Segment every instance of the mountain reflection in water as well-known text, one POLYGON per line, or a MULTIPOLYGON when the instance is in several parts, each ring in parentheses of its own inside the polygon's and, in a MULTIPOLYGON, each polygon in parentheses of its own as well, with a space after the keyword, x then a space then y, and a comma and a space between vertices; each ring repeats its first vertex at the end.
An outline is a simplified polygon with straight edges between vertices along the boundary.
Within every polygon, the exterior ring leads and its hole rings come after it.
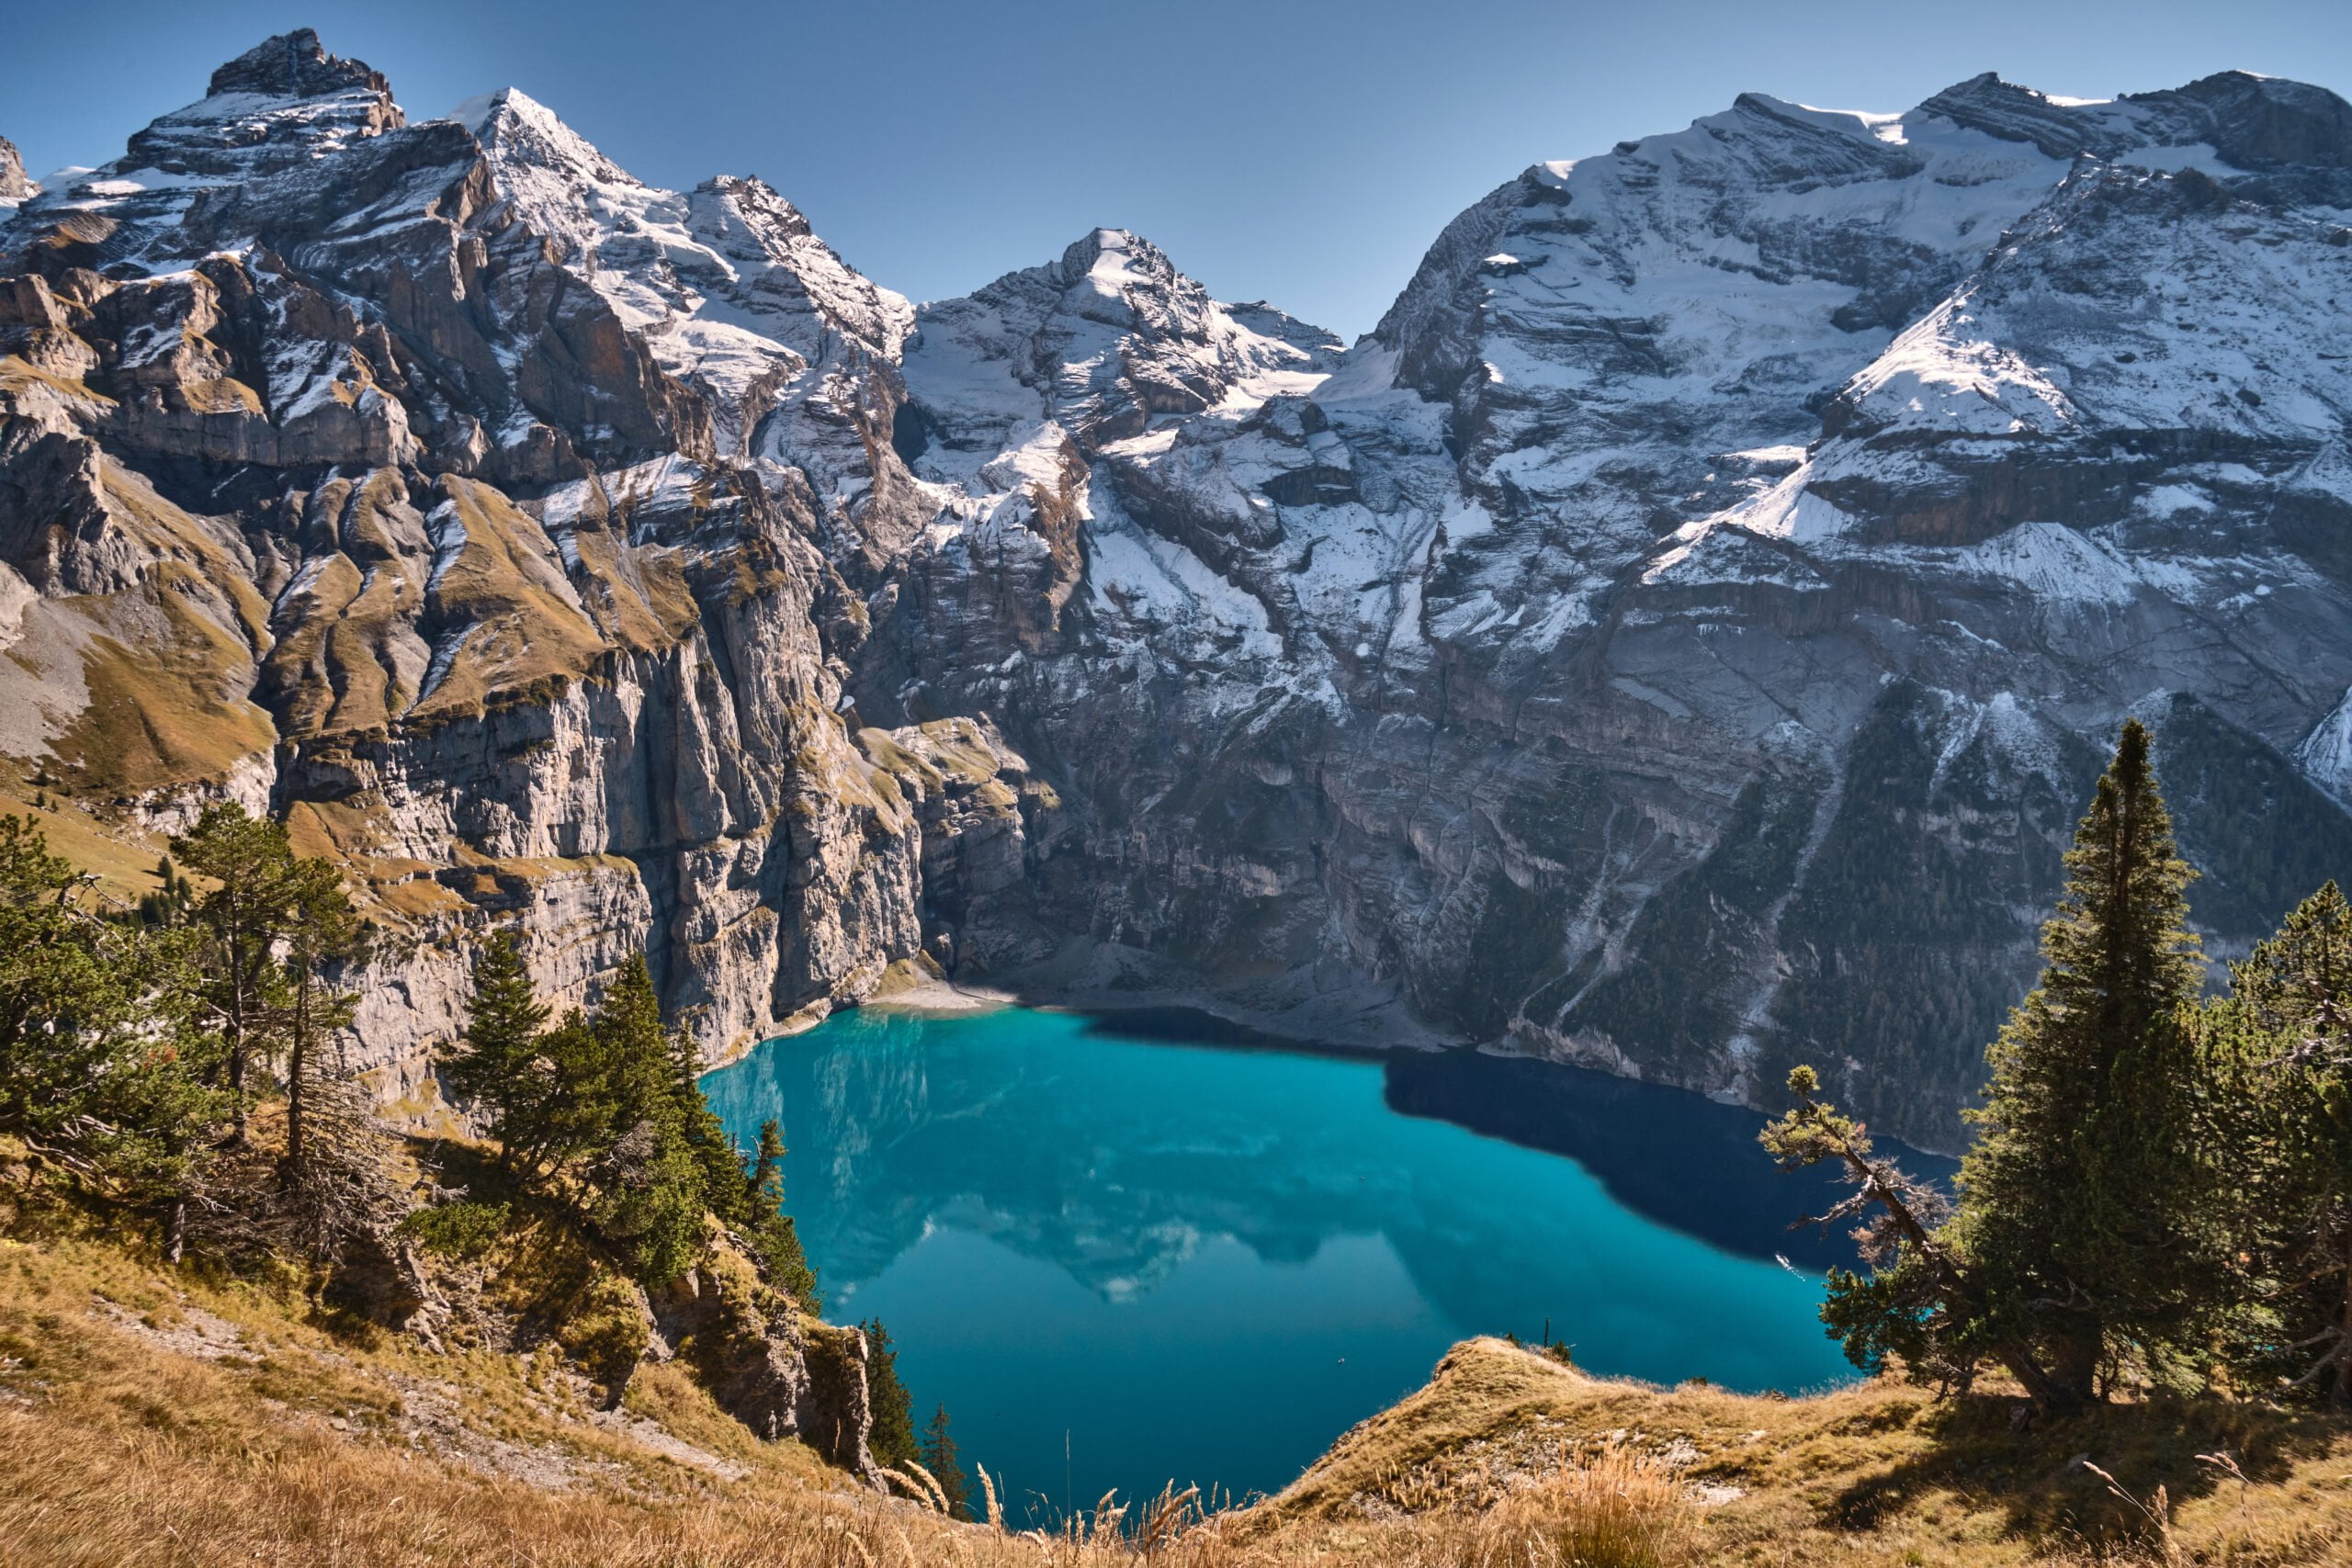
POLYGON ((1180 1014, 1111 1020, 1012 1010, 948 1021, 860 1012, 768 1045, 704 1080, 715 1108, 747 1147, 767 1115, 783 1123, 787 1199, 835 1318, 883 1317, 921 1414, 944 1400, 967 1454, 1059 1504, 1064 1432, 1071 1438, 1070 1483, 1090 1501, 1108 1485, 1130 1492, 1174 1480, 1276 1489, 1350 1425, 1419 1384, 1448 1344, 1469 1334, 1555 1331, 1595 1371, 1793 1391, 1851 1374, 1815 1319, 1818 1281, 1773 1257, 1813 1267, 1843 1258, 1843 1241, 1785 1227, 1825 1199, 1818 1182, 1780 1176, 1754 1143, 1757 1115, 1594 1074, 1469 1055, 1347 1059, 1238 1045, 1233 1032, 1180 1014))

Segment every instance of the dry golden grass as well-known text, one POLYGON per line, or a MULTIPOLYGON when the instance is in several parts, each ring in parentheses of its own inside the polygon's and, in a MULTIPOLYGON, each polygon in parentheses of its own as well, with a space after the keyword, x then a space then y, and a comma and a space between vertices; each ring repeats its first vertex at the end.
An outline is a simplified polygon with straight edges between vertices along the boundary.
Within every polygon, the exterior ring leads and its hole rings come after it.
POLYGON ((2188 1563, 2352 1563, 2352 1425, 2323 1415, 2211 1401, 2120 1404, 2014 1431, 2015 1399, 1990 1393, 1938 1402, 1926 1391, 1882 1382, 1803 1400, 1747 1397, 1693 1384, 1671 1390, 1587 1376, 1498 1340, 1473 1340, 1453 1349, 1427 1387, 1347 1434, 1305 1477, 1262 1508, 1253 1527, 1268 1533, 1307 1522, 1502 1506, 1520 1490, 1613 1447, 1669 1461, 1695 1508, 1688 1544, 1699 1562, 1996 1564, 2075 1560, 2163 1561, 2156 1529, 2136 1504, 2166 1488, 2175 1557, 2188 1563), (2246 1477, 2242 1484, 2203 1455, 2226 1456, 2246 1477), (2090 1465, 2117 1478, 2112 1490, 2090 1465))
POLYGON ((1565 1465, 1505 1495, 1485 1513, 1478 1525, 1498 1552, 1520 1551, 1534 1562, 1545 1559, 1593 1568, 1653 1568, 1687 1560, 1690 1556, 1692 1507, 1679 1477, 1659 1457, 1612 1445, 1591 1458, 1565 1465))
MULTIPOLYGON (((119 795, 219 777, 241 760, 274 747, 277 735, 267 715, 243 695, 252 673, 249 649, 167 586, 120 596, 114 602, 75 601, 94 619, 103 615, 131 622, 121 640, 104 633, 92 637, 84 651, 82 673, 90 703, 56 743, 56 753, 85 789, 119 795)), ((168 578, 169 569, 158 568, 157 580, 168 578)))
POLYGON ((77 871, 96 875, 102 890, 111 897, 130 902, 163 888, 155 871, 166 849, 165 837, 145 833, 136 824, 61 791, 33 784, 28 778, 0 773, 0 814, 30 818, 45 837, 51 852, 68 860, 77 871))
POLYGON ((2342 1424, 2240 1406, 2119 1407, 2044 1430, 2011 1433, 2007 1400, 1935 1403, 1919 1392, 1879 1383, 1811 1400, 1773 1400, 1591 1379, 1498 1340, 1471 1341, 1450 1353, 1427 1388, 1351 1431, 1299 1483, 1258 1508, 1204 1517, 1195 1497, 1091 1510, 1054 1535, 1005 1533, 854 1490, 797 1444, 754 1441, 674 1365, 644 1369, 630 1389, 625 1419, 593 1411, 579 1377, 550 1356, 428 1355, 401 1338, 321 1322, 295 1289, 174 1276, 104 1240, 0 1241, 0 1563, 13 1565, 560 1563, 1002 1568, 1147 1562, 1185 1568, 1375 1564, 1403 1568, 1700 1568, 1700 1564, 1988 1564, 2058 1562, 2333 1564, 2352 1561, 2352 1436, 2342 1424), (2226 1450, 2245 1479, 2196 1456, 2226 1450), (2147 1508, 2164 1486, 2163 1530, 2147 1508))

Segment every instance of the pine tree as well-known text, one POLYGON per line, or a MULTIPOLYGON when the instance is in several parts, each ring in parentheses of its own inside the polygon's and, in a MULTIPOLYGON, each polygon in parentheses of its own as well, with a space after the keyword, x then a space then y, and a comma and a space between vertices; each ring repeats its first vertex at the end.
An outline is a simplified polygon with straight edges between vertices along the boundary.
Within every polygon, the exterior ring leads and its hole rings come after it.
POLYGON ((148 1007, 150 996, 181 994, 176 979, 187 958, 186 933, 153 932, 105 918, 78 897, 83 882, 67 862, 49 853, 45 838, 29 818, 0 817, 0 1129, 43 1154, 51 1168, 93 1198, 163 1220, 164 1256, 176 1262, 185 1241, 187 1207, 226 1108, 222 1096, 205 1088, 214 1035, 180 1027, 148 1007))
POLYGON ((701 1247, 703 1217, 708 1205, 705 1164, 692 1142, 676 1075, 677 1054, 662 1024, 658 999, 642 954, 630 956, 592 1019, 588 1032, 593 1054, 589 1084, 606 1117, 604 1143, 585 1172, 593 1196, 588 1217, 603 1236, 628 1258, 633 1272, 649 1284, 673 1280, 692 1264, 701 1247))
POLYGON ((168 854, 160 859, 154 874, 161 885, 159 891, 142 895, 138 903, 138 915, 142 923, 151 927, 178 925, 186 916, 194 890, 179 874, 168 854))
POLYGON ((1815 1097, 1819 1079, 1811 1067, 1792 1068, 1786 1084, 1797 1105, 1759 1133, 1759 1140, 1784 1171, 1833 1163, 1853 1192, 1823 1214, 1800 1223, 1827 1224, 1853 1218, 1862 1222, 1851 1232, 1869 1273, 1832 1269, 1819 1315, 1855 1365, 1875 1374, 1897 1358, 1912 1381, 1970 1386, 1981 1360, 1990 1358, 2007 1368, 2038 1404, 2054 1402, 2052 1382, 2023 1338, 2000 1334, 1985 1313, 1984 1292, 1945 1237, 1951 1205, 1942 1194, 1876 1153, 1865 1127, 1815 1097))
POLYGON ((672 1065, 673 1094, 682 1137, 702 1172, 702 1186, 709 1206, 726 1224, 746 1232, 757 1224, 755 1190, 746 1176, 743 1156, 700 1089, 698 1053, 690 1036, 682 1031, 672 1031, 666 1039, 672 1065))
POLYGON ((286 1011, 274 1032, 287 1055, 288 1127, 285 1169, 294 1179, 308 1156, 309 1111, 321 1080, 339 1081, 345 1076, 322 1060, 320 1054, 333 1035, 350 1024, 357 998, 330 987, 329 973, 363 956, 366 933, 335 869, 323 859, 295 859, 287 875, 287 923, 282 943, 286 1011))
POLYGON ((512 1170, 517 1144, 526 1142, 549 1087, 543 1068, 542 1036, 552 1010, 537 1000, 519 944, 512 930, 501 930, 477 951, 472 968, 472 989, 465 1034, 443 1049, 438 1059, 442 1077, 456 1096, 477 1108, 485 1131, 499 1143, 501 1166, 512 1170))
POLYGON ((2232 996, 2207 1011, 2207 1040, 2225 1089, 2215 1096, 2217 1146, 2229 1152, 2233 1182, 2243 1198, 2238 1229, 2248 1315, 2239 1361, 2248 1370, 2340 1404, 2352 1404, 2352 908, 2331 881, 2291 913, 2277 933, 2232 967, 2232 996))
POLYGON ((2183 890, 2193 874, 2176 853, 2169 819, 2149 762, 2148 731, 2129 720, 2065 861, 2069 880, 2055 918, 2042 931, 2043 975, 1987 1054, 1992 1074, 1984 1108, 1971 1113, 1981 1133, 1961 1172, 1962 1202, 1946 1236, 1979 1292, 1970 1338, 2031 1345, 2063 1403, 2097 1398, 2102 1377, 2126 1354, 2155 1366, 2189 1338, 2220 1293, 2211 1211, 2213 1182, 2191 1139, 2198 1084, 2196 1049, 2186 1010, 2198 996, 2199 977, 2183 890))
POLYGON ((958 1462, 957 1448, 950 1433, 950 1418, 943 1403, 926 1424, 920 1442, 920 1462, 940 1486, 951 1517, 961 1517, 967 1512, 968 1481, 958 1462))
POLYGON ((748 1182, 755 1214, 749 1235, 770 1281, 786 1289, 807 1312, 821 1312, 814 1270, 808 1263, 792 1216, 783 1212, 785 1148, 778 1122, 771 1117, 761 1125, 756 1159, 748 1182))
POLYGON ((757 1148, 749 1183, 755 1195, 763 1201, 772 1198, 779 1206, 783 1200, 783 1172, 786 1148, 783 1142, 779 1121, 772 1117, 762 1122, 757 1148))
POLYGON ((295 860, 283 825, 251 815, 231 801, 206 807, 191 832, 171 839, 171 851, 182 863, 215 884, 196 900, 191 913, 206 948, 191 969, 190 1016, 219 1036, 232 1113, 232 1143, 246 1143, 250 1070, 256 1061, 266 1066, 278 1054, 292 997, 276 950, 293 922, 297 883, 295 860))
POLYGON ((896 1349, 887 1329, 878 1319, 869 1319, 859 1325, 867 1338, 866 1377, 871 1421, 867 1444, 877 1464, 899 1468, 910 1461, 921 1461, 911 1416, 910 1397, 896 1369, 896 1349))

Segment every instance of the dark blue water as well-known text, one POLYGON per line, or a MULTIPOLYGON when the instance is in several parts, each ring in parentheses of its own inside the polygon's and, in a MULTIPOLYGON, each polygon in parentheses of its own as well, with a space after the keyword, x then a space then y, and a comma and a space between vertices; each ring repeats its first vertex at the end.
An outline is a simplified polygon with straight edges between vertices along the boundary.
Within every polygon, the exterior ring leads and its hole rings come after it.
POLYGON ((777 1116, 787 1138, 786 1194, 835 1321, 879 1317, 891 1330, 920 1421, 944 1401, 964 1453, 1041 1508, 1193 1483, 1244 1493, 1279 1489, 1348 1427, 1419 1385, 1448 1346, 1470 1334, 1552 1331, 1587 1369, 1670 1382, 1696 1376, 1743 1390, 1804 1390, 1852 1375, 1817 1321, 1818 1278, 1773 1254, 1817 1266, 1833 1253, 1783 1224, 1820 1201, 1817 1187, 1777 1175, 1752 1141, 1758 1119, 1698 1099, 1590 1075, 1467 1055, 1374 1061, 1179 1043, 1164 1018, 1144 1038, 1072 1015, 1011 1010, 950 1021, 853 1012, 706 1077, 712 1104, 747 1146, 763 1117, 777 1116))

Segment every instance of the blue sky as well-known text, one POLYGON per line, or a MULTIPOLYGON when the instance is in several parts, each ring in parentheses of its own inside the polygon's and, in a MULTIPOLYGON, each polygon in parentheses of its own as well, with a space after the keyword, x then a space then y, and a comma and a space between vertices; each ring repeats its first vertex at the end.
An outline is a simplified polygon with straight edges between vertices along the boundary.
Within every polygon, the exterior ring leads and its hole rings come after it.
POLYGON ((440 114, 473 94, 511 84, 541 99, 639 177, 681 186, 717 172, 760 175, 782 190, 854 266, 918 299, 964 293, 1006 270, 1044 261, 1098 223, 1143 232, 1223 299, 1262 299, 1350 335, 1370 329, 1448 218, 1531 162, 1601 152, 1619 140, 1679 127, 1749 89, 1826 107, 1896 110, 1986 68, 2051 92, 2093 96, 2165 86, 2230 66, 2295 77, 2352 94, 2352 6, 2340 0, 2159 0, 2088 4, 1995 0, 1934 6, 1829 0, 917 0, 513 4, 486 0, 379 0, 375 4, 86 0, 7 9, 0 78, 0 133, 18 142, 32 171, 108 159, 152 116, 200 96, 210 68, 271 33, 310 24, 331 49, 384 70, 413 118, 440 114))

